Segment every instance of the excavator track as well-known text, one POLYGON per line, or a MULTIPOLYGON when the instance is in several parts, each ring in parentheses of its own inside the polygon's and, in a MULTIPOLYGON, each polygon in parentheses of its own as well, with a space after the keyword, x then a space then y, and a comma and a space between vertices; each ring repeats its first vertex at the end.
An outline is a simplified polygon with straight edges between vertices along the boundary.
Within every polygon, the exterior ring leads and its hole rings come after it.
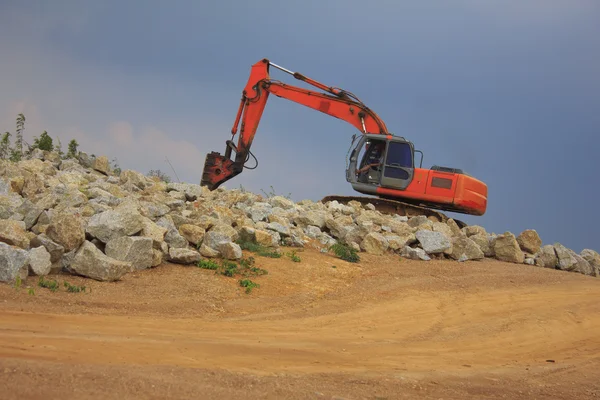
MULTIPOLYGON (((442 222, 446 222, 451 218, 440 212, 429 208, 407 203, 394 200, 380 198, 359 196, 345 196, 331 195, 323 198, 320 202, 324 203, 332 201, 336 201, 341 204, 347 205, 351 201, 356 201, 360 203, 364 206, 368 204, 372 204, 376 210, 384 214, 405 216, 409 217, 423 215, 434 221, 442 222)), ((455 219, 454 220, 460 228, 468 225, 460 220, 455 219)))

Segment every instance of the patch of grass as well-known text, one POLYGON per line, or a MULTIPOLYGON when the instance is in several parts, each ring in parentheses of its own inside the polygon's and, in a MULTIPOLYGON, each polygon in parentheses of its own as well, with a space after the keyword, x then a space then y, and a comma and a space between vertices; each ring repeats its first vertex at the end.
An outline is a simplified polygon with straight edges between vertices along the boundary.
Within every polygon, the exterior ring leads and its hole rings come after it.
POLYGON ((17 276, 15 280, 14 285, 15 290, 19 290, 21 288, 22 284, 22 280, 20 276, 17 276))
POLYGON ((75 293, 84 292, 86 291, 86 287, 84 286, 80 286, 72 285, 66 281, 64 281, 64 287, 68 288, 67 289, 67 292, 75 293))
POLYGON ((226 260, 222 260, 221 270, 217 272, 219 272, 224 275, 229 277, 233 277, 239 272, 238 269, 238 265, 234 262, 226 260))
POLYGON ((197 265, 199 268, 212 270, 216 270, 219 268, 219 264, 212 260, 206 259, 201 259, 198 263, 197 265))
POLYGON ((237 241, 238 246, 239 245, 242 250, 245 250, 256 253, 264 247, 256 243, 247 241, 237 241))
POLYGON ((201 260, 198 264, 199 268, 215 270, 215 273, 228 277, 241 276, 240 284, 242 287, 246 287, 246 293, 250 293, 253 288, 257 288, 260 286, 247 278, 260 276, 268 274, 267 270, 255 266, 255 261, 254 257, 249 257, 247 258, 243 258, 237 262, 229 260, 221 260, 219 264, 213 260, 201 260))
POLYGON ((338 266, 332 265, 332 268, 336 269, 337 267, 338 266))
POLYGON ((277 252, 259 244, 253 242, 243 241, 238 241, 237 243, 242 250, 246 250, 255 253, 260 256, 264 257, 275 258, 281 258, 281 253, 277 252))
POLYGON ((38 286, 49 289, 53 292, 55 292, 59 289, 59 285, 57 281, 55 280, 44 280, 44 279, 41 275, 38 281, 38 286))
POLYGON ((331 246, 330 246, 329 250, 333 251, 336 255, 338 257, 346 261, 355 263, 360 261, 360 258, 356 250, 349 246, 341 243, 337 243, 331 246))
POLYGON ((246 288, 245 292, 248 294, 251 293, 252 289, 256 287, 257 288, 261 287, 260 286, 260 285, 254 282, 249 279, 241 279, 239 282, 240 286, 246 288))
POLYGON ((35 293, 34 288, 29 288, 28 290, 28 294, 31 295, 35 295, 35 293))
POLYGON ((285 254, 294 262, 301 262, 301 258, 298 256, 296 251, 295 250, 285 254))

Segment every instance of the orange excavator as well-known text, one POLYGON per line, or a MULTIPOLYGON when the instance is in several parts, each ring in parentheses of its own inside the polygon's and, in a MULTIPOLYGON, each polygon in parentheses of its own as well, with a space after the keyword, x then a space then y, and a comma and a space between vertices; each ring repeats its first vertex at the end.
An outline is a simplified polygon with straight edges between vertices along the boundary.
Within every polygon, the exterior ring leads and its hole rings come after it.
POLYGON ((341 203, 347 203, 352 200, 372 204, 381 211, 389 214, 412 215, 426 215, 443 222, 448 219, 445 215, 432 209, 443 210, 472 215, 484 215, 487 205, 487 185, 456 168, 434 166, 429 169, 422 168, 423 153, 415 149, 413 143, 389 132, 383 120, 352 93, 336 87, 330 87, 264 59, 252 65, 249 79, 244 89, 237 115, 232 130, 232 140, 227 140, 224 156, 215 151, 207 154, 201 181, 201 185, 213 190, 242 172, 253 155, 250 149, 270 93, 348 122, 360 131, 360 135, 353 135, 346 168, 346 179, 357 192, 377 197, 351 196, 326 196, 322 202, 336 200, 341 203), (323 91, 319 92, 294 86, 272 79, 268 73, 271 66, 323 91), (420 153, 420 165, 415 167, 415 153, 420 153), (233 141, 241 123, 237 144, 233 141))

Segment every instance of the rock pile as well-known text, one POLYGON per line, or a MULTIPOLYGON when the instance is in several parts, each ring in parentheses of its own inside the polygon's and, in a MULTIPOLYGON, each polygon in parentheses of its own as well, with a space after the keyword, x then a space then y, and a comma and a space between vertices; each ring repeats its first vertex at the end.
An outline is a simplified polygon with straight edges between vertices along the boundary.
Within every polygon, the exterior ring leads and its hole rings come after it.
POLYGON ((357 202, 344 205, 334 201, 325 204, 306 200, 295 203, 281 195, 267 198, 241 190, 218 189, 212 192, 196 184, 166 183, 128 169, 117 175, 111 170, 106 157, 92 157, 80 152, 77 159, 62 159, 55 153, 36 150, 30 159, 18 162, 0 161, 0 281, 11 282, 19 277, 64 272, 105 281, 114 281, 131 271, 155 267, 166 261, 193 265, 204 257, 219 257, 234 260, 242 258, 241 242, 253 242, 267 247, 316 245, 324 249, 338 242, 345 243, 356 250, 378 255, 394 252, 402 257, 420 260, 447 258, 461 262, 489 258, 515 263, 521 263, 597 276, 600 268, 600 254, 588 249, 578 254, 558 243, 544 246, 535 230, 526 230, 516 237, 510 231, 499 235, 489 233, 481 226, 467 226, 461 229, 451 218, 447 223, 434 222, 423 216, 408 217, 383 215, 371 205, 364 207, 357 202))

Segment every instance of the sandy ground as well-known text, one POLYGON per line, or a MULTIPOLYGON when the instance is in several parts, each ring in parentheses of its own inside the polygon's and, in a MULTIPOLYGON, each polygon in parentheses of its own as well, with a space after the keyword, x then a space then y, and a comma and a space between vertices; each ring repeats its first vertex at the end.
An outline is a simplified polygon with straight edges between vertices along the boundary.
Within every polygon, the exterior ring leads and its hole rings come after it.
POLYGON ((302 262, 256 257, 257 265, 269 271, 268 275, 252 279, 262 285, 247 295, 236 280, 191 266, 168 265, 127 275, 117 283, 104 283, 67 275, 52 276, 62 285, 57 293, 37 286, 37 278, 30 277, 19 289, 0 283, 0 399, 102 398, 187 399, 193 398, 254 399, 461 399, 466 398, 489 399, 583 399, 600 397, 600 278, 493 261, 460 263, 448 261, 416 262, 393 256, 378 257, 361 254, 361 263, 351 264, 309 248, 299 252, 302 262), (67 293, 61 283, 65 281, 92 289, 83 293, 67 293), (34 287, 35 295, 29 294, 27 287, 34 287))

